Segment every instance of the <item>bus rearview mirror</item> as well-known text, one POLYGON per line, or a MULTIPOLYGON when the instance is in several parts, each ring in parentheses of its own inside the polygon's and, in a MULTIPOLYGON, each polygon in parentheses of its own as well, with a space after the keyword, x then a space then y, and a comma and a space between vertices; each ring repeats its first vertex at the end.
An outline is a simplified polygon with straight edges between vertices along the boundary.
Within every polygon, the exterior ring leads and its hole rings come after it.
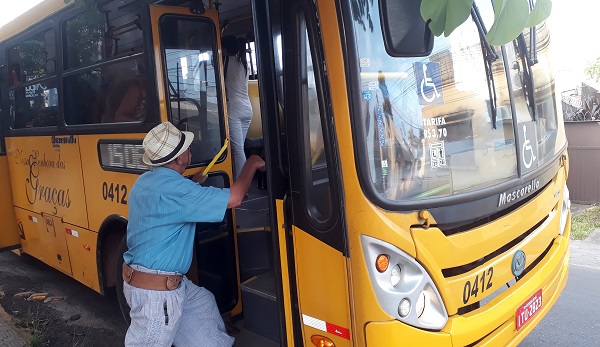
POLYGON ((421 0, 379 0, 379 4, 381 23, 385 47, 388 54, 394 57, 417 57, 426 56, 430 54, 433 48, 434 37, 425 21, 423 19, 420 12, 421 0))

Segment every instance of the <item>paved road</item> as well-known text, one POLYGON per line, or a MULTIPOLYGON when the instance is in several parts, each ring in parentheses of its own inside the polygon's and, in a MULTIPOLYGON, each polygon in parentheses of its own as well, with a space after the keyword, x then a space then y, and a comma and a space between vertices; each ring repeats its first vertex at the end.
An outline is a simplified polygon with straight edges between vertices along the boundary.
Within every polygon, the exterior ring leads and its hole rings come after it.
POLYGON ((562 294, 550 311, 526 339, 518 347, 549 347, 560 346, 577 347, 600 346, 600 290, 600 269, 572 264, 570 270, 568 282, 562 294))

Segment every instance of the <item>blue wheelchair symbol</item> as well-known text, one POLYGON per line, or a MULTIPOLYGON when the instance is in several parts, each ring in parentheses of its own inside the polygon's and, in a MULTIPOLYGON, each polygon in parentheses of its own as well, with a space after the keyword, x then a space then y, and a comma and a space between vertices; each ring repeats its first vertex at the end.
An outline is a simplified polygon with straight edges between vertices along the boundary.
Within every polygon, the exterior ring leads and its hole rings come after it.
POLYGON ((419 99, 419 105, 428 105, 443 104, 443 98, 442 81, 440 65, 438 62, 428 62, 424 63, 420 62, 414 62, 413 67, 417 88, 417 92, 419 99))

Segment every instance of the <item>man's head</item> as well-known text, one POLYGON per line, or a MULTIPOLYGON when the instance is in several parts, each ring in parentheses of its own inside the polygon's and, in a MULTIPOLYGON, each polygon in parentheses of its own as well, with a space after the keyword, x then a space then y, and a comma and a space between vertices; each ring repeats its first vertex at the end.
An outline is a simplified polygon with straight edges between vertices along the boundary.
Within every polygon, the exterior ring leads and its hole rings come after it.
POLYGON ((183 168, 182 170, 176 169, 182 173, 185 168, 190 165, 191 155, 188 151, 190 145, 194 137, 193 133, 185 131, 181 131, 169 122, 165 122, 153 128, 146 136, 143 141, 144 154, 143 158, 143 162, 151 166, 171 166, 175 165, 183 168))

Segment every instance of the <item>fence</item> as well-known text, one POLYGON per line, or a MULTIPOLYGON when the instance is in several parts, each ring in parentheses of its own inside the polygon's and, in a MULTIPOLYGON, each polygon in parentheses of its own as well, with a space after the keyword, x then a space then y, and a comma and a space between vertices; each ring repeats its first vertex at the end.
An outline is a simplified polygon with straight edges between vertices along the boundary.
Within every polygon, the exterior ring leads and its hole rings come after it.
POLYGON ((569 174, 567 182, 570 192, 571 201, 583 204, 595 204, 600 203, 600 122, 594 121, 585 121, 581 122, 565 122, 565 127, 567 138, 569 145, 568 149, 569 157, 569 174))

